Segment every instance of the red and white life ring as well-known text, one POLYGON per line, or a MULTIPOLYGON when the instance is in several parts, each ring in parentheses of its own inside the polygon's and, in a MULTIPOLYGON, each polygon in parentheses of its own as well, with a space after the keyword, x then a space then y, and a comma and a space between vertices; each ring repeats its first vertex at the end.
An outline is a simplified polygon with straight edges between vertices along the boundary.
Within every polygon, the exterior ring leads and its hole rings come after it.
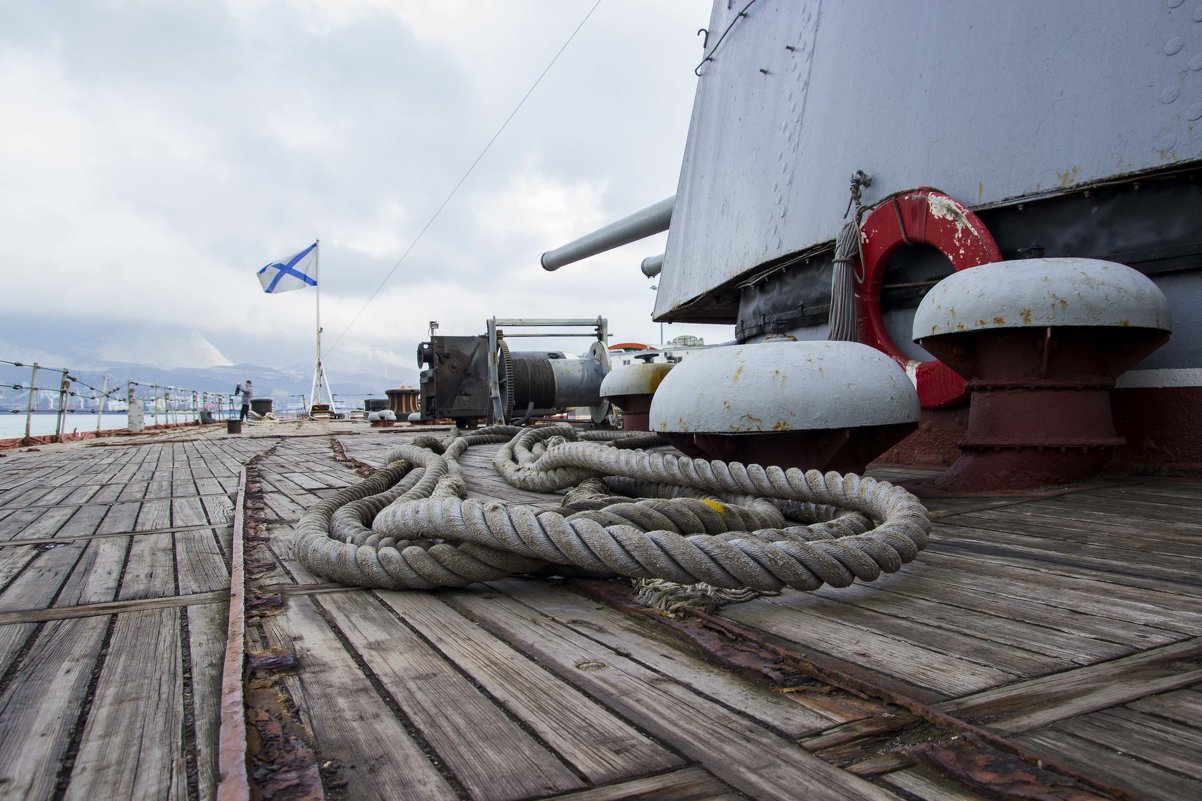
POLYGON ((904 368, 916 385, 922 409, 941 409, 959 405, 969 396, 965 380, 942 362, 912 360, 893 341, 885 327, 881 310, 881 292, 884 275, 892 255, 902 244, 922 244, 932 246, 946 256, 956 271, 1001 260, 1001 254, 993 238, 979 217, 949 196, 927 186, 885 200, 866 215, 861 225, 862 279, 856 282, 856 300, 861 340, 890 356, 904 368))

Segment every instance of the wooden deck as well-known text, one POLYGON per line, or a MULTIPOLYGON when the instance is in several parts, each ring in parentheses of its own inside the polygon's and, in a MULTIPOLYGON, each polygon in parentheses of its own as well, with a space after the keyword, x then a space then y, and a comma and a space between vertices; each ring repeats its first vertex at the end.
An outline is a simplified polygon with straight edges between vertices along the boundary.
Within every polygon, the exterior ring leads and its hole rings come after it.
MULTIPOLYGON (((898 799, 936 801, 997 798, 1003 780, 1041 786, 1074 781, 1080 798, 1198 799, 1202 785, 1202 480, 1122 476, 1055 497, 932 501, 934 541, 915 563, 872 584, 768 597, 673 621, 629 607, 623 583, 516 579, 438 593, 397 593, 335 587, 308 574, 292 556, 290 529, 305 508, 358 479, 353 460, 374 465, 408 432, 344 423, 255 427, 241 437, 218 428, 9 453, 0 460, 0 798, 214 798, 233 536, 245 536, 250 592, 247 687, 251 727, 250 783, 257 796, 369 799, 898 799), (241 468, 248 464, 244 531, 232 531, 241 468)), ((559 498, 517 492, 490 475, 491 448, 481 447, 462 459, 472 495, 554 506, 559 498)), ((880 469, 892 481, 913 474, 880 469)))

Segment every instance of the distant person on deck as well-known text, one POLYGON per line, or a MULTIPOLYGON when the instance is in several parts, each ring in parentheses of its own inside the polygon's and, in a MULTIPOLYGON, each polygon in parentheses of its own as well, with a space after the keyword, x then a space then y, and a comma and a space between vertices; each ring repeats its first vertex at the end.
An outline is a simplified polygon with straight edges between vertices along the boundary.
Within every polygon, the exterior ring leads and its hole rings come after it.
POLYGON ((249 379, 236 387, 235 395, 242 395, 240 417, 240 421, 245 420, 249 412, 251 398, 253 391, 252 381, 249 379))

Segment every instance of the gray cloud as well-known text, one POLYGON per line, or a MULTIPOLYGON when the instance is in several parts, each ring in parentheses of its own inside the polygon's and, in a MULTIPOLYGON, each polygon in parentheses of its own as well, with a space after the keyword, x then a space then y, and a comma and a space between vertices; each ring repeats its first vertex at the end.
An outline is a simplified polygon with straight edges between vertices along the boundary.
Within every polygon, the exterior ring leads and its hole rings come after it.
MULTIPOLYGON (((486 315, 607 316, 620 339, 655 340, 659 330, 649 319, 653 297, 636 264, 664 247, 662 237, 547 275, 536 264, 541 251, 674 192, 701 49, 693 31, 707 22, 709 2, 658 4, 605 0, 411 256, 348 331, 346 327, 592 3, 347 1, 27 3, 8 9, 0 38, 0 106, 12 112, 0 135, 0 215, 10 232, 0 239, 2 342, 18 351, 39 349, 38 329, 108 330, 111 342, 141 341, 147 329, 183 339, 197 332, 232 362, 282 366, 311 360, 314 297, 309 291, 263 296, 253 275, 258 267, 322 237, 322 314, 332 373, 408 365, 429 319, 440 319, 445 333, 480 333, 486 315)), ((704 329, 676 325, 667 336, 704 329)), ((705 333, 711 341, 730 336, 722 329, 705 333)))

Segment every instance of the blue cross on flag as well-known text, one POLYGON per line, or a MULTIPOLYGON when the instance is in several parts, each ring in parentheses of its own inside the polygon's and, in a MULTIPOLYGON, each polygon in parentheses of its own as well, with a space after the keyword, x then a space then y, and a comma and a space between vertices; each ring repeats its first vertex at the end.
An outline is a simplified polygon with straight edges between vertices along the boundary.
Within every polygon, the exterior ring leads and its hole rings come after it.
POLYGON ((278 293, 317 285, 317 281, 308 274, 311 266, 315 261, 317 244, 316 242, 299 252, 279 261, 268 264, 258 271, 258 278, 266 293, 278 293))

